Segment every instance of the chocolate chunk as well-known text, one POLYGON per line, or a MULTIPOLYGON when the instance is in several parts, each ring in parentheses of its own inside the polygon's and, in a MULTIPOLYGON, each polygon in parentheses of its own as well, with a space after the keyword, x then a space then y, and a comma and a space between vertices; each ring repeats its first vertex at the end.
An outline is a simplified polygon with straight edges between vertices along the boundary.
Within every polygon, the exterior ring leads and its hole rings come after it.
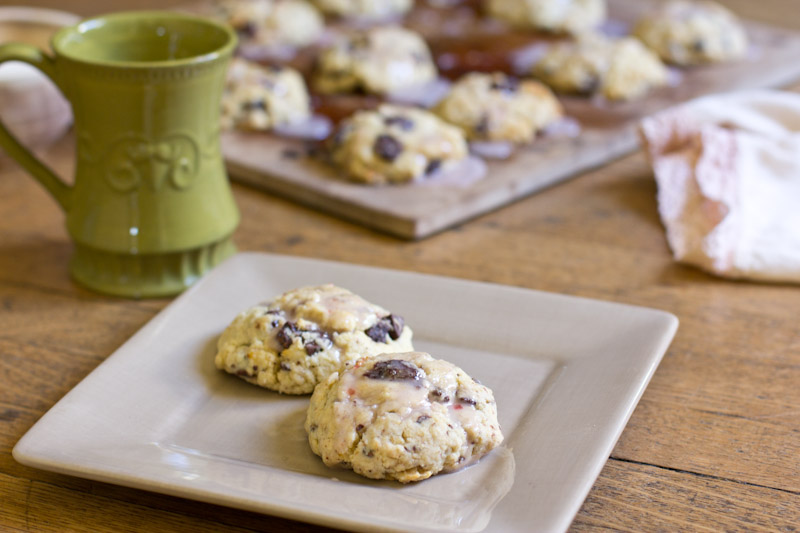
POLYGON ((403 150, 403 146, 401 142, 392 136, 386 134, 382 134, 377 137, 373 146, 373 149, 376 154, 387 162, 392 162, 398 157, 403 150))
POLYGON ((428 163, 425 169, 425 175, 429 175, 437 171, 441 167, 442 163, 441 159, 431 159, 428 163))
POLYGON ((389 315, 381 318, 375 325, 364 331, 366 335, 376 342, 388 343, 387 335, 393 340, 397 340, 402 333, 404 326, 404 321, 402 317, 393 315, 389 315))
POLYGON ((365 426, 362 424, 357 424, 355 428, 356 432, 360 433, 363 431, 365 426))
POLYGON ((475 132, 480 135, 485 135, 489 130, 489 119, 487 114, 483 114, 475 126, 475 132))
POLYGON ((305 344, 305 348, 306 354, 310 356, 315 354, 322 350, 323 348, 315 341, 311 341, 305 344))
POLYGON ((378 361, 369 371, 365 372, 364 376, 371 379, 375 379, 391 381, 404 381, 419 380, 421 377, 420 369, 411 363, 401 360, 396 360, 378 361))
POLYGON ((705 41, 702 39, 698 39, 692 44, 692 48, 694 52, 698 53, 702 53, 705 51, 706 47, 705 41))
POLYGON ((600 87, 601 83, 600 76, 596 75, 589 75, 582 80, 578 88, 579 92, 586 93, 586 94, 595 92, 600 87))
POLYGON ((380 321, 373 326, 365 330, 365 334, 373 340, 373 341, 386 343, 389 326, 385 321, 380 321))
POLYGON ((489 89, 507 93, 512 93, 516 92, 519 86, 519 82, 516 78, 510 77, 505 77, 504 79, 495 81, 492 82, 489 89))
POLYGON ((250 375, 247 370, 241 369, 243 370, 238 370, 236 373, 237 376, 244 377, 249 377, 250 375))
POLYGON ((430 416, 426 415, 420 415, 416 420, 417 423, 421 423, 428 419, 430 419, 430 416))
POLYGON ((415 123, 410 119, 399 115, 397 116, 386 117, 384 120, 384 124, 388 126, 396 126, 405 131, 409 131, 413 129, 415 123))
POLYGON ((248 21, 242 25, 235 28, 236 33, 242 38, 245 39, 253 38, 257 34, 258 30, 258 25, 252 21, 248 21))
POLYGON ((273 328, 278 326, 280 323, 281 322, 277 319, 276 319, 271 322, 271 325, 273 328))
POLYGON ((475 406, 477 402, 474 399, 470 398, 463 397, 459 397, 458 400, 459 402, 473 406, 475 406))
POLYGON ((293 344, 294 334, 298 331, 296 326, 294 322, 287 321, 279 331, 276 338, 278 342, 283 349, 287 349, 293 344))
POLYGON ((450 401, 450 397, 446 395, 445 391, 438 387, 434 387, 429 393, 428 397, 429 401, 441 403, 446 403, 450 401))
POLYGON ((388 334, 392 340, 397 340, 400 336, 404 328, 404 319, 400 316, 394 315, 390 315, 387 317, 389 324, 388 334))
POLYGON ((241 107, 245 111, 260 110, 267 111, 267 104, 265 100, 259 99, 260 100, 248 101, 243 103, 241 107))
POLYGON ((287 363, 282 362, 280 365, 280 370, 286 371, 290 371, 291 369, 290 365, 287 363))

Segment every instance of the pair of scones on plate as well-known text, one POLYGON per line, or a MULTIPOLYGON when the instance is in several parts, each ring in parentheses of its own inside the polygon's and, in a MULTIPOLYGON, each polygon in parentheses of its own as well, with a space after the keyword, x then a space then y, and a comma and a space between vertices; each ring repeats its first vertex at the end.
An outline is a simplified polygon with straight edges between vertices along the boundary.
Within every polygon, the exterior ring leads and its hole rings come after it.
POLYGON ((266 303, 255 306, 240 313, 218 339, 215 366, 258 386, 288 394, 306 394, 313 391, 305 423, 311 449, 329 466, 345 466, 366 477, 407 482, 423 480, 439 472, 456 470, 477 460, 502 442, 495 401, 491 390, 468 376, 464 371, 448 362, 435 359, 427 353, 413 351, 411 330, 401 318, 345 289, 330 284, 291 290, 266 303))

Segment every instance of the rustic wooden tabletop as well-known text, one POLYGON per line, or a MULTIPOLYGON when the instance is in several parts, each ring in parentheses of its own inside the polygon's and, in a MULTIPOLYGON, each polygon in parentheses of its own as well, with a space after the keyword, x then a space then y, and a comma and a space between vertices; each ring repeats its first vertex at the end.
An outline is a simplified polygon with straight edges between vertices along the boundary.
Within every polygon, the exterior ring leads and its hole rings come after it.
MULTIPOLYGON (((236 184, 233 189, 244 219, 234 237, 240 249, 328 259, 491 282, 659 308, 679 316, 680 329, 573 524, 572 530, 677 531, 796 531, 800 519, 800 287, 723 281, 672 261, 657 213, 655 182, 642 154, 636 154, 420 242, 399 241, 236 184)), ((54 404, 171 300, 130 301, 101 296, 80 288, 69 279, 66 266, 72 250, 58 206, 42 188, 8 159, 0 159, 0 531, 324 531, 317 526, 36 470, 16 463, 10 453, 16 441, 54 404)), ((800 28, 800 15, 790 21, 790 1, 766 0, 758 5, 775 7, 762 13, 744 1, 731 3, 749 8, 748 14, 800 28)), ((68 137, 42 154, 62 176, 72 173, 74 142, 68 137)), ((99 0, 53 1, 48 4, 87 15, 105 10, 99 0)), ((115 3, 115 7, 154 6, 156 1, 115 3)))

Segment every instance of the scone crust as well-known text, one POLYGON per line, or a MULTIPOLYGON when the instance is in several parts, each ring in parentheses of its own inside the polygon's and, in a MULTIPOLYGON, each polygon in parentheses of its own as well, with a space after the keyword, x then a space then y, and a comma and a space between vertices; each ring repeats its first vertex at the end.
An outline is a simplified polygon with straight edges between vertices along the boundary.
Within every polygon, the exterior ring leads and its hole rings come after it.
POLYGON ((725 7, 713 1, 698 1, 672 0, 651 14, 644 17, 636 24, 633 33, 665 61, 673 64, 685 66, 728 61, 743 57, 747 51, 748 41, 745 30, 735 15, 725 7))
POLYGON ((501 73, 476 73, 467 74, 455 83, 446 97, 434 107, 434 112, 445 120, 460 127, 470 140, 508 141, 516 143, 524 143, 531 142, 539 131, 563 117, 563 108, 549 88, 534 80, 518 80, 501 73))
POLYGON ((413 6, 413 0, 313 0, 317 7, 326 14, 347 18, 378 19, 378 20, 404 14, 410 10, 413 6))
POLYGON ((396 480, 405 483, 422 480, 440 472, 456 470, 475 461, 500 444, 503 438, 497 418, 496 404, 491 389, 480 384, 455 365, 420 351, 400 354, 383 354, 349 363, 342 372, 333 374, 317 387, 312 396, 305 424, 311 448, 329 466, 344 466, 367 478, 396 480))
POLYGON ((286 292, 271 302, 255 306, 240 313, 226 329, 218 340, 215 364, 217 368, 238 376, 253 384, 285 394, 310 394, 316 385, 341 368, 343 364, 367 355, 388 352, 404 352, 412 349, 412 331, 388 311, 343 288, 329 284, 321 286, 305 287, 286 292))
POLYGON ((257 44, 270 48, 283 46, 302 47, 312 44, 320 38, 324 30, 324 21, 319 11, 305 0, 222 0, 215 5, 215 16, 231 25, 237 32, 242 43, 257 44))
POLYGON ((273 129, 277 126, 299 122, 308 119, 311 114, 310 98, 303 78, 297 71, 289 67, 264 66, 239 58, 234 58, 229 68, 222 99, 222 128, 227 129, 236 128, 240 129, 264 131, 273 129))
POLYGON ((665 85, 668 79, 667 69, 655 53, 646 48, 634 37, 612 38, 597 34, 584 34, 574 41, 555 44, 533 68, 533 75, 558 92, 585 94, 599 93, 609 100, 628 100, 640 97, 654 87, 665 85))
POLYGON ((382 95, 430 82, 436 79, 437 72, 430 50, 421 36, 410 30, 397 26, 378 26, 340 39, 329 48, 323 51, 318 59, 313 78, 314 88, 319 92, 327 94, 360 91, 382 95))
POLYGON ((578 33, 589 30, 599 25, 605 20, 607 11, 606 0, 489 0, 486 4, 487 13, 491 16, 504 21, 517 28, 540 30, 559 33, 578 33))
POLYGON ((457 127, 446 123, 431 112, 412 107, 384 104, 376 110, 359 111, 341 123, 330 142, 331 159, 351 180, 373 185, 391 183, 401 183, 417 181, 434 171, 462 160, 469 154, 464 133, 457 127))

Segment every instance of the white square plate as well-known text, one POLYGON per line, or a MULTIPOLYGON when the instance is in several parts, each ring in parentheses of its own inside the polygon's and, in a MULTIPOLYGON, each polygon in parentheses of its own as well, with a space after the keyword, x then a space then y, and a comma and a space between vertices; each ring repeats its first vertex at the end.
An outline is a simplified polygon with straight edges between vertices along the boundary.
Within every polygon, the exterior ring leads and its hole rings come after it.
POLYGON ((311 522, 358 531, 481 531, 565 531, 604 464, 676 330, 677 318, 661 311, 476 282, 307 259, 248 253, 230 258, 166 308, 45 414, 14 447, 14 457, 23 464, 48 470, 311 522), (308 397, 287 397, 263 390, 213 368, 216 338, 239 311, 294 287, 327 282, 339 284, 402 316, 415 332, 415 347, 456 364, 494 390, 505 443, 472 468, 409 485, 368 480, 348 471, 327 469, 308 447, 303 426, 308 397))

